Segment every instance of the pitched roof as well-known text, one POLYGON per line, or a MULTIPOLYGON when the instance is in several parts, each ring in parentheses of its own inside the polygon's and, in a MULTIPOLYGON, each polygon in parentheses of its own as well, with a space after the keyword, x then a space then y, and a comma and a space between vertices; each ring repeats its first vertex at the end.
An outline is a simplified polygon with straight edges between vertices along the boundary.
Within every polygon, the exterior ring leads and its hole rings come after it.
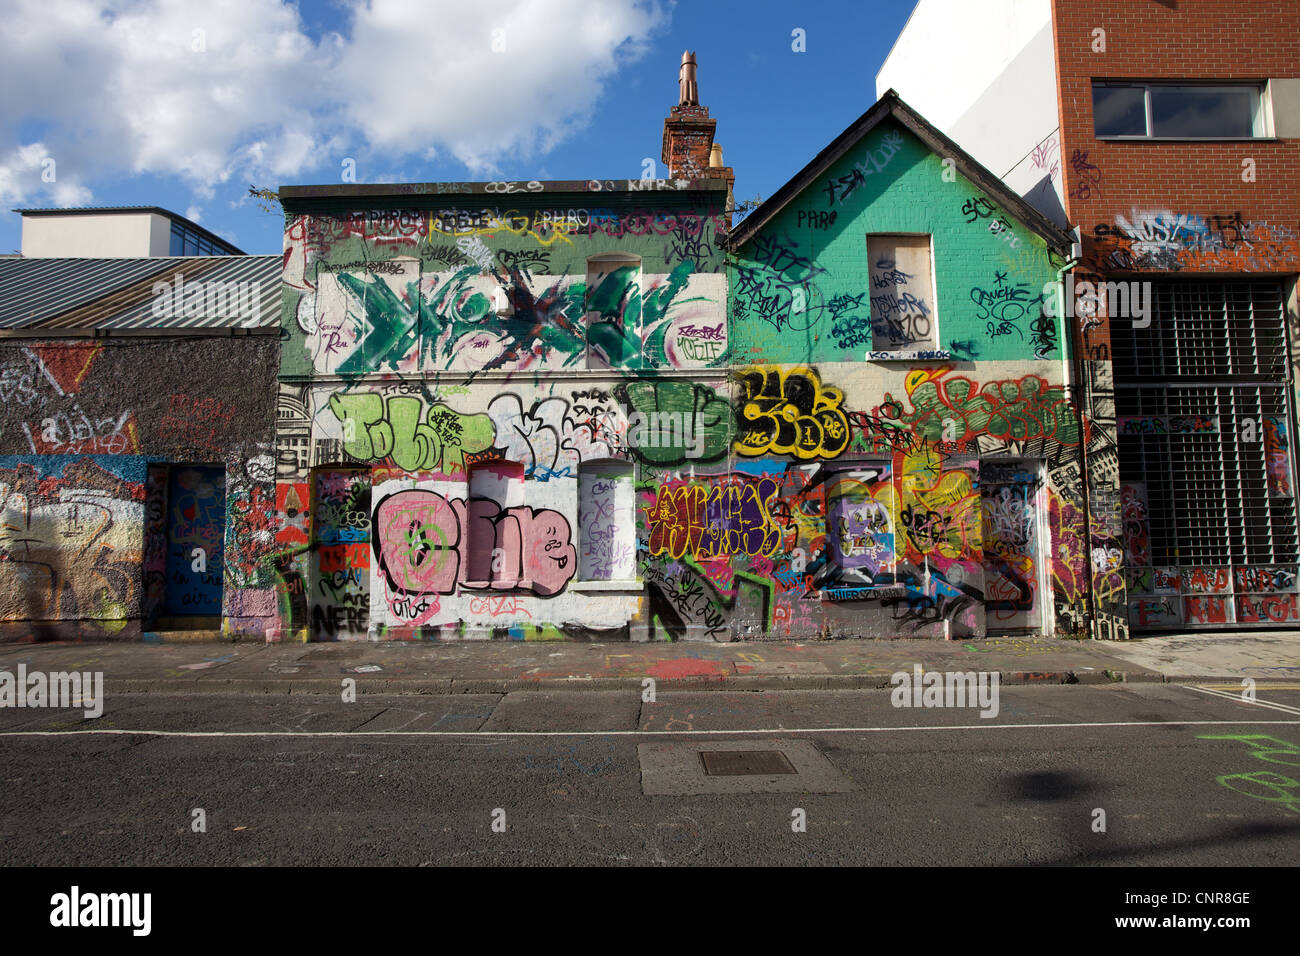
POLYGON ((890 89, 869 109, 812 159, 809 163, 733 229, 724 241, 727 248, 735 250, 745 243, 873 129, 889 116, 893 118, 939 155, 953 160, 955 168, 1000 206, 1045 240, 1048 246, 1064 255, 1069 252, 1074 237, 1060 229, 1046 216, 1013 191, 995 174, 986 168, 899 98, 895 90, 890 89))
POLYGON ((282 256, 215 256, 207 257, 145 257, 112 259, 0 257, 0 335, 98 334, 133 332, 223 332, 236 329, 269 330, 279 328, 282 256), (256 320, 206 311, 201 316, 154 315, 154 282, 173 283, 178 275, 186 286, 192 282, 253 282, 256 320))

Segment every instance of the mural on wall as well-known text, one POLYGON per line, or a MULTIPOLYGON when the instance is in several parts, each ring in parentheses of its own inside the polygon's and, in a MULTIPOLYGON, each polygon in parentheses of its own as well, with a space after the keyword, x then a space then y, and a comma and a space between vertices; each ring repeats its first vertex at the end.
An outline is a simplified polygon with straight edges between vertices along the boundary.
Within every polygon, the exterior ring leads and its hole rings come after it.
POLYGON ((849 424, 842 407, 843 395, 839 388, 822 385, 817 372, 810 368, 751 368, 738 374, 739 394, 737 401, 738 426, 735 450, 742 455, 787 454, 804 459, 838 457, 849 444, 849 424))
MULTIPOLYGON (((227 630, 261 633, 275 620, 273 575, 265 562, 275 551, 274 462, 271 456, 274 422, 268 402, 274 394, 277 345, 273 336, 225 337, 196 335, 178 349, 176 340, 141 336, 59 340, 9 339, 0 352, 0 392, 6 400, 0 423, 0 453, 31 464, 43 478, 79 473, 86 461, 141 488, 139 512, 111 507, 112 523, 92 547, 116 540, 112 553, 137 555, 127 583, 116 583, 130 567, 125 561, 99 589, 101 600, 74 600, 69 586, 92 579, 62 570, 53 560, 58 598, 34 617, 52 622, 49 635, 135 637, 162 618, 220 616, 227 630), (206 541, 202 573, 169 553, 168 529, 181 521, 169 508, 168 466, 212 461, 221 477, 225 541, 206 541), (110 607, 126 600, 121 621, 110 607), (190 594, 190 603, 181 607, 181 591, 190 594)), ((71 514, 64 532, 68 547, 82 534, 80 517, 89 513, 89 504, 71 514)), ((15 627, 0 637, 30 638, 30 633, 15 627)))
POLYGON ((1277 262, 1300 259, 1300 234, 1292 226, 1260 220, 1246 220, 1240 211, 1203 214, 1144 208, 1131 208, 1127 214, 1116 214, 1112 222, 1099 222, 1093 227, 1088 255, 1091 265, 1099 270, 1179 272, 1184 270, 1238 272, 1272 271, 1277 262))
POLYGON ((728 352, 723 310, 726 291, 712 237, 725 224, 721 217, 699 209, 590 207, 578 209, 454 209, 359 213, 346 218, 306 215, 294 216, 286 229, 286 373, 336 375, 349 379, 382 373, 544 371, 572 368, 702 368, 720 366, 728 352), (589 257, 606 257, 618 249, 618 257, 603 266, 589 257))
POLYGON ((676 481, 667 487, 643 480, 640 489, 651 524, 651 545, 642 561, 642 575, 650 591, 654 636, 720 640, 766 636, 787 638, 833 631, 841 636, 901 633, 916 636, 974 636, 982 633, 979 506, 971 469, 902 456, 840 467, 754 459, 704 483, 676 481))
POLYGON ((0 458, 0 505, 3 509, 3 522, 0 526, 0 620, 11 622, 87 621, 97 624, 110 636, 140 612, 146 466, 142 460, 127 455, 74 458, 0 458))
POLYGON ((521 466, 509 463, 476 466, 468 497, 465 484, 397 479, 377 484, 373 493, 372 540, 377 563, 369 615, 374 623, 393 629, 433 628, 486 620, 494 629, 544 620, 555 624, 572 623, 594 628, 624 626, 631 611, 627 598, 618 599, 609 607, 593 606, 568 590, 580 567, 574 541, 576 481, 558 478, 544 484, 524 481, 521 466), (534 499, 533 505, 522 504, 526 484, 534 499), (541 506, 549 499, 555 508, 541 506))
POLYGON ((6 350, 0 358, 0 395, 7 409, 4 440, 13 452, 37 455, 131 455, 140 453, 140 427, 133 408, 104 404, 92 373, 105 350, 101 343, 35 343, 6 350))
POLYGON ((746 361, 791 364, 913 359, 1005 361, 1060 359, 1062 320, 1047 311, 1042 291, 1059 267, 1042 239, 1002 209, 902 127, 886 119, 836 161, 818 183, 810 184, 736 251, 730 292, 731 342, 734 353, 746 361), (990 274, 989 260, 1000 265, 990 274))

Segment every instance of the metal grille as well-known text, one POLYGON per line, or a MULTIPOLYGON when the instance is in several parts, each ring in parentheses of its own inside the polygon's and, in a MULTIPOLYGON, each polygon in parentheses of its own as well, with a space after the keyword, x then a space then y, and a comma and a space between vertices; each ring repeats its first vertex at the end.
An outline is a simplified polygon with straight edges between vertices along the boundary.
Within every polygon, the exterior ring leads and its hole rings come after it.
POLYGON ((1112 348, 1116 385, 1169 378, 1210 377, 1232 380, 1246 379, 1284 382, 1287 358, 1283 284, 1275 281, 1151 282, 1151 326, 1142 329, 1122 318, 1111 322, 1112 348))
POLYGON ((1151 562, 1156 565, 1187 567, 1295 562, 1299 556, 1295 499, 1270 493, 1266 458, 1265 421, 1270 415, 1291 422, 1287 385, 1284 292, 1280 282, 1153 282, 1151 325, 1143 330, 1122 319, 1111 321, 1117 417, 1120 421, 1119 458, 1121 480, 1147 483, 1151 562), (1136 417, 1142 426, 1130 433, 1124 421, 1136 417))

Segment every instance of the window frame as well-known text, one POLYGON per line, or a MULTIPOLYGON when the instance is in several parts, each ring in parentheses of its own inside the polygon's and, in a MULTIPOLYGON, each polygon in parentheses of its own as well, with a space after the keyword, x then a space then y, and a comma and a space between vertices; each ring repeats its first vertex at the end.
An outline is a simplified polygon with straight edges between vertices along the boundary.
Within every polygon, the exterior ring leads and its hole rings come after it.
MULTIPOLYGON (((812 585, 822 602, 842 603, 846 602, 878 600, 884 595, 898 590, 899 584, 897 577, 899 566, 902 562, 898 549, 898 529, 890 516, 893 554, 889 570, 877 573, 888 577, 888 581, 878 582, 874 578, 870 583, 844 582, 842 576, 855 569, 836 560, 837 547, 832 544, 831 507, 830 492, 838 477, 875 468, 889 469, 888 481, 897 496, 900 487, 892 456, 876 454, 848 460, 823 464, 820 474, 824 479, 822 483, 824 533, 826 538, 824 571, 815 579, 812 585)), ((841 553, 839 559, 846 557, 841 553)))

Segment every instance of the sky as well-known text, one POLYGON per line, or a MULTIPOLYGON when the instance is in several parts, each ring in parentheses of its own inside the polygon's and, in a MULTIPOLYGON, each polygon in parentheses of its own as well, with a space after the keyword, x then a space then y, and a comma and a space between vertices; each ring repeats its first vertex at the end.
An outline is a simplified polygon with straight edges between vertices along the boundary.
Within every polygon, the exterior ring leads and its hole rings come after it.
POLYGON ((716 138, 735 173, 737 200, 769 196, 875 102, 875 75, 915 4, 913 0, 360 0, 115 0, 4 0, 0 82, 0 252, 19 251, 22 220, 13 207, 156 205, 184 215, 251 254, 279 254, 283 220, 247 197, 248 187, 338 183, 349 169, 358 183, 640 178, 648 158, 662 179, 662 122, 678 99, 678 68, 683 49, 697 53, 700 101, 717 121, 716 138))

